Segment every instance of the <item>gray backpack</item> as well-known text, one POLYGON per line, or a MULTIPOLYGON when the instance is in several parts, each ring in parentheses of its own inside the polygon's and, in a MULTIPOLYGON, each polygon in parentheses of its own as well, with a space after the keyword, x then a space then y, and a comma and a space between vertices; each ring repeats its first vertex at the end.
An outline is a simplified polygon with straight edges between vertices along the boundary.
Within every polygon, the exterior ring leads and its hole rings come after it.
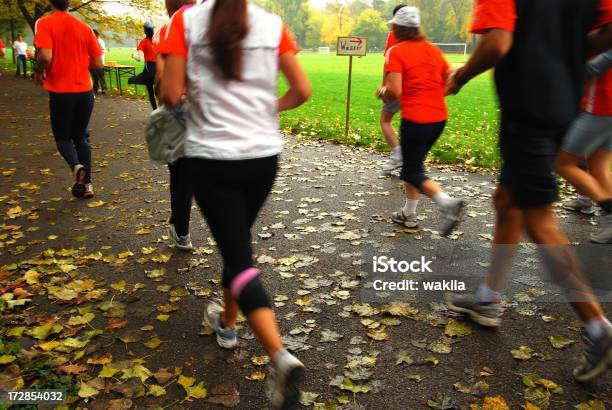
POLYGON ((183 107, 171 108, 162 105, 151 113, 150 118, 145 131, 149 155, 150 159, 159 164, 171 164, 185 155, 184 148, 186 129, 183 107))

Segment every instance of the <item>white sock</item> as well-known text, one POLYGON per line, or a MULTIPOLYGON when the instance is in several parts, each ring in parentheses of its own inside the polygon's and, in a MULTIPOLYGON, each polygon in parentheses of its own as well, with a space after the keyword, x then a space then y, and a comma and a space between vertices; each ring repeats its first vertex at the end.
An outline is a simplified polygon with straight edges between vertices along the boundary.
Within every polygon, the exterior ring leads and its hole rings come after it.
POLYGON ((457 202, 457 200, 449 196, 445 193, 441 191, 440 191, 433 196, 433 201, 437 203, 439 206, 444 208, 449 207, 453 205, 457 202))
POLYGON ((501 301, 502 296, 501 293, 497 292, 493 290, 487 285, 483 283, 479 287, 476 293, 476 296, 479 301, 483 303, 490 303, 497 302, 501 301))
POLYGON ((585 326, 585 330, 588 335, 592 340, 596 340, 603 336, 608 328, 612 328, 612 325, 606 317, 602 316, 595 319, 589 321, 585 326))
POLYGON ((404 204, 403 211, 404 215, 408 216, 416 213, 416 211, 418 204, 419 200, 416 200, 406 199, 405 206, 404 204))
POLYGON ((391 152, 391 157, 397 159, 401 159, 402 157, 402 155, 401 146, 397 146, 393 148, 391 152))

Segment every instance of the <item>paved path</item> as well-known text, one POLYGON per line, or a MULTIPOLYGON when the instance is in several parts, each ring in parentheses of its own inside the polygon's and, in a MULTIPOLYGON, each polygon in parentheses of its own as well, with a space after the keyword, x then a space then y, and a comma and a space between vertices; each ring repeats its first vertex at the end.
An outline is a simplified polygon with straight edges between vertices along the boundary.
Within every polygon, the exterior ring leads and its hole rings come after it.
MULTIPOLYGON (((10 387, 17 381, 47 383, 67 374, 61 382, 94 398, 79 403, 91 409, 168 406, 172 408, 213 408, 220 402, 235 404, 244 409, 267 407, 261 376, 263 352, 247 327, 241 328, 239 348, 233 354, 220 351, 211 336, 200 335, 203 305, 218 291, 220 258, 204 222, 194 208, 191 233, 197 249, 193 254, 178 253, 166 247, 164 237, 169 205, 167 170, 148 162, 142 131, 149 111, 146 102, 115 98, 97 99, 91 126, 96 197, 88 203, 69 197, 70 175, 57 153, 49 130, 46 94, 30 82, 3 75, 0 80, 0 267, 1 291, 25 297, 7 285, 20 282, 33 301, 3 310, 4 341, 18 341, 23 349, 11 365, 0 365, 0 387, 10 387), (208 398, 183 402, 186 393, 175 373, 194 378, 208 389, 208 398), (40 341, 28 335, 31 329, 52 334, 40 341), (47 367, 52 375, 33 369, 47 367)), ((435 408, 468 408, 472 404, 482 404, 484 397, 502 395, 513 409, 525 403, 522 375, 535 373, 560 385, 564 393, 550 393, 549 408, 566 410, 597 395, 610 403, 611 378, 583 387, 573 382, 571 371, 581 351, 576 318, 564 303, 544 303, 540 294, 554 295, 556 291, 537 279, 539 265, 527 257, 511 285, 513 299, 500 331, 489 331, 472 325, 468 336, 449 339, 443 335, 450 316, 435 298, 420 297, 385 314, 381 303, 364 304, 362 258, 373 253, 388 254, 399 250, 432 256, 460 245, 471 246, 470 261, 477 277, 485 270, 493 218, 490 201, 495 175, 463 172, 453 167, 435 167, 432 174, 452 193, 470 200, 467 220, 449 240, 437 237, 438 216, 431 201, 421 202, 421 231, 404 233, 389 221, 388 214, 403 203, 398 179, 378 175, 384 159, 380 154, 319 141, 288 138, 276 186, 254 230, 254 247, 288 343, 308 367, 306 401, 356 408, 419 409, 429 404, 435 408), (532 348, 536 356, 523 362, 513 358, 510 351, 520 346, 532 348), (563 350, 551 347, 550 335, 577 341, 563 350)), ((589 218, 560 213, 564 225, 576 242, 584 242, 592 228, 589 218)))

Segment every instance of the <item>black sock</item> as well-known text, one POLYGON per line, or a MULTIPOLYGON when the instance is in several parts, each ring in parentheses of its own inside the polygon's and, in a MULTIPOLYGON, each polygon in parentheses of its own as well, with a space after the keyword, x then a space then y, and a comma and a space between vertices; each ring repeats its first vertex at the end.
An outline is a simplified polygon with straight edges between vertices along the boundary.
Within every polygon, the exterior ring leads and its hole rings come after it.
POLYGON ((612 198, 608 198, 610 199, 606 199, 598 203, 599 206, 603 209, 606 214, 608 214, 612 213, 612 198))

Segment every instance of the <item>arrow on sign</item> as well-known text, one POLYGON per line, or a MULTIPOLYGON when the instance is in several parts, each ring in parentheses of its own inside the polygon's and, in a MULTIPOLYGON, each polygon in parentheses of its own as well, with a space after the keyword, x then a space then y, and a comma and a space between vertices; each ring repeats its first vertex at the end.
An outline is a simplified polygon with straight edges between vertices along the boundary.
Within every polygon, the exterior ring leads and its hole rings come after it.
POLYGON ((350 40, 351 43, 356 43, 360 46, 363 42, 364 41, 360 38, 354 40, 350 40))

